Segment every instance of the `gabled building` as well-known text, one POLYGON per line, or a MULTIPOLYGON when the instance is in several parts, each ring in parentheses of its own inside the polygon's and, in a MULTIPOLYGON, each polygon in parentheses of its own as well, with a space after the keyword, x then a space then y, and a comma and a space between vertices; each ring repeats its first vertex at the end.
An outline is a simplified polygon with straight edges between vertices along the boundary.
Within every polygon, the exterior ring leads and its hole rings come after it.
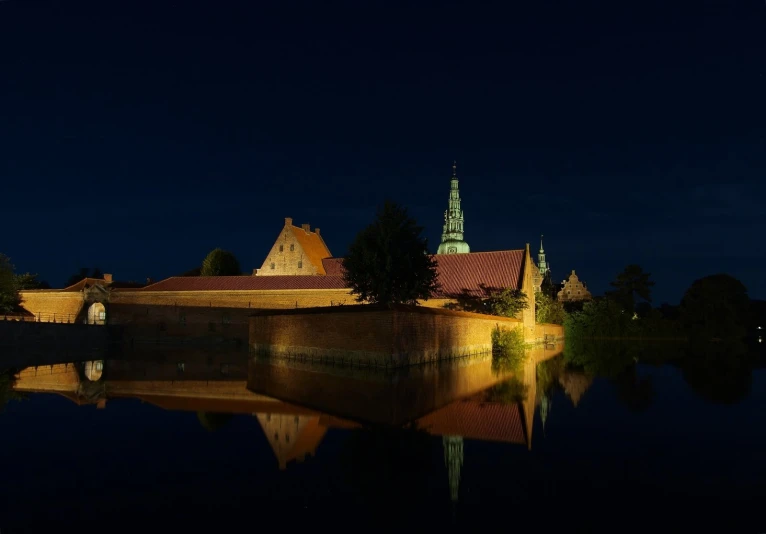
POLYGON ((568 302, 590 300, 592 299, 592 295, 588 290, 584 282, 582 282, 573 269, 570 276, 562 282, 562 288, 558 293, 557 297, 559 301, 568 302))
POLYGON ((304 224, 300 227, 294 227, 292 218, 286 217, 284 226, 261 267, 253 273, 257 276, 304 275, 326 275, 322 260, 333 257, 321 236, 320 229, 316 228, 312 231, 309 224, 304 224))

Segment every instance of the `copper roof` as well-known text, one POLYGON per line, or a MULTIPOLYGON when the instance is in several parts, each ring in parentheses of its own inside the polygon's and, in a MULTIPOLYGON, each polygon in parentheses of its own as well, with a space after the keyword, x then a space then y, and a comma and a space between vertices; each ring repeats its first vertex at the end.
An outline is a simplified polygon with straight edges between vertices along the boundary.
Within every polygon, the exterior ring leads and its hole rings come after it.
POLYGON ((454 402, 419 419, 417 426, 434 435, 457 435, 465 438, 523 444, 527 443, 524 432, 522 408, 518 403, 510 404, 466 400, 454 402))
POLYGON ((296 290, 345 289, 346 285, 341 276, 291 275, 278 275, 274 276, 222 276, 200 277, 172 277, 134 291, 243 291, 266 290, 296 290))
POLYGON ((317 268, 318 274, 325 275, 322 259, 331 257, 332 255, 320 235, 310 231, 306 232, 302 227, 297 227, 293 225, 288 226, 292 232, 298 243, 309 261, 317 268))

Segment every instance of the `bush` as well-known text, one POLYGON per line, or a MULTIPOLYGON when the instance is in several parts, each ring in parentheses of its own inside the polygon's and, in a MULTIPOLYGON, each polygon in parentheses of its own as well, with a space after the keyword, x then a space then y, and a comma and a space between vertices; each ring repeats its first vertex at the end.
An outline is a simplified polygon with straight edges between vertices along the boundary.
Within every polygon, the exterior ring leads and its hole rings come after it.
POLYGON ((520 371, 526 359, 525 342, 523 332, 519 329, 514 329, 500 328, 498 325, 492 332, 493 362, 493 369, 499 372, 516 372, 520 371))

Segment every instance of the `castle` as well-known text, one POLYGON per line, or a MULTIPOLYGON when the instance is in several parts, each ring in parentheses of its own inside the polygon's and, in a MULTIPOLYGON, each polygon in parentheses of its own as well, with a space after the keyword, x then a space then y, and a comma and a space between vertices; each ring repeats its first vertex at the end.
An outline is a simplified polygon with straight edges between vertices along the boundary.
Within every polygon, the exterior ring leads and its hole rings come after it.
MULTIPOLYGON (((217 325, 224 325, 255 310, 317 307, 354 304, 355 299, 344 280, 342 258, 333 257, 318 228, 312 228, 309 224, 293 225, 293 218, 287 217, 260 268, 245 276, 173 277, 141 287, 125 287, 113 281, 112 275, 105 275, 103 280, 87 278, 65 289, 28 290, 21 292, 22 307, 39 321, 113 324, 147 321, 149 317, 165 317, 161 324, 177 322, 182 325, 195 320, 210 324, 211 332, 217 325)), ((530 305, 521 318, 527 327, 534 327, 534 293, 549 270, 541 244, 538 267, 531 258, 529 247, 488 252, 472 252, 464 237, 464 219, 455 164, 453 164, 449 195, 441 242, 435 255, 440 289, 419 304, 429 307, 442 307, 455 301, 458 295, 483 296, 486 288, 517 288, 526 293, 530 305)))

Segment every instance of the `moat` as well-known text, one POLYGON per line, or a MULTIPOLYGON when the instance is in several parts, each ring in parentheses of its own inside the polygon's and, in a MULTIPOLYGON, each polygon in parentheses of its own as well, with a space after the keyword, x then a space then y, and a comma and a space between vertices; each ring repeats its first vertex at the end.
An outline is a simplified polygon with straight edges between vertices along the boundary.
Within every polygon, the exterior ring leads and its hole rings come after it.
MULTIPOLYGON (((703 528, 735 532, 762 532, 766 527, 761 508, 766 492, 766 372, 761 354, 748 361, 747 369, 722 367, 716 377, 673 361, 652 362, 643 357, 618 375, 569 364, 560 344, 531 350, 523 367, 506 368, 489 355, 387 372, 254 358, 245 353, 218 351, 154 352, 140 357, 31 365, 20 372, 0 416, 1 452, 5 461, 0 502, 0 532, 50 531, 51 527, 151 530, 154 523, 176 528, 229 531, 247 524, 299 524, 390 525, 405 529, 504 525, 529 527, 539 531, 610 531, 703 528)), ((665 352, 684 349, 665 346, 665 352)))

